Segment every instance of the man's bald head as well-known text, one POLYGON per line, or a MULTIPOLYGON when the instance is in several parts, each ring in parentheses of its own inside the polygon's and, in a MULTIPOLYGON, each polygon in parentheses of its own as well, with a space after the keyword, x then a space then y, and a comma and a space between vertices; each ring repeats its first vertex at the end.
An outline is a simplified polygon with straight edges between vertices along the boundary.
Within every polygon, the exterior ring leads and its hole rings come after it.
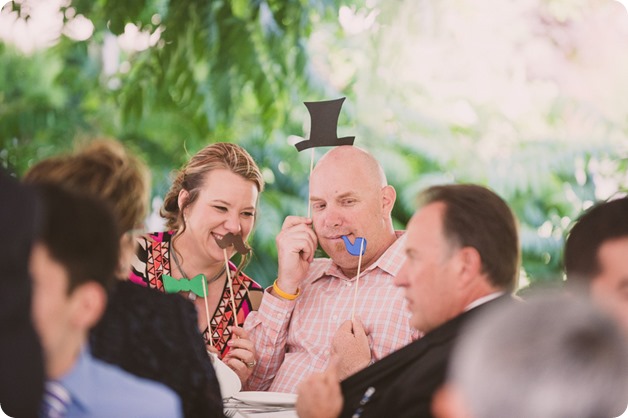
POLYGON ((340 165, 345 166, 349 165, 355 169, 360 169, 363 174, 362 178, 366 181, 373 181, 380 187, 385 187, 388 183, 384 170, 376 159, 368 152, 358 147, 346 145, 335 147, 322 156, 317 163, 312 173, 313 177, 318 172, 325 170, 332 170, 340 165))

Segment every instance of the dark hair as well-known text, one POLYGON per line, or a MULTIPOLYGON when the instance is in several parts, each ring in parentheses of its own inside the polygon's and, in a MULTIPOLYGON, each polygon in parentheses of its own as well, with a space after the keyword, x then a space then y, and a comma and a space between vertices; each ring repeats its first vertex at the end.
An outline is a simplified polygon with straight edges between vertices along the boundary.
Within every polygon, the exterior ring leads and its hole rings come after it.
POLYGON ((568 286, 579 286, 583 291, 587 291, 593 278, 601 271, 598 256, 599 248, 607 241, 628 236, 628 196, 617 200, 598 203, 585 212, 581 216, 573 226, 568 234, 564 250, 564 265, 568 286))
POLYGON ((444 232, 447 238, 452 244, 462 247, 473 247, 478 251, 481 257, 483 272, 487 274, 491 283, 496 287, 509 291, 514 290, 517 282, 520 259, 520 248, 515 217, 506 202, 489 189, 478 185, 468 184, 446 185, 430 187, 419 195, 419 203, 423 205, 431 203, 442 202, 446 206, 443 222, 444 232))
POLYGON ((108 291, 115 281, 114 274, 118 263, 119 251, 119 237, 116 230, 116 224, 112 215, 108 208, 99 201, 87 196, 73 193, 52 184, 43 184, 38 187, 44 206, 43 222, 40 240, 47 248, 51 256, 67 270, 69 278, 68 294, 81 285, 94 280, 108 291))

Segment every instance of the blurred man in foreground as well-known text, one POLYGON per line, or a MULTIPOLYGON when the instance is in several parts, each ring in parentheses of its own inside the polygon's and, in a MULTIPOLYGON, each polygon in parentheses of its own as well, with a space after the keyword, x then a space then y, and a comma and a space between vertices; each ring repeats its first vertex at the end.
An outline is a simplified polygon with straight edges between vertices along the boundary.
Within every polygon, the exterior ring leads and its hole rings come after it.
POLYGON ((447 386, 437 394, 434 404, 434 413, 440 418, 527 418, 532 417, 555 418, 603 418, 616 417, 625 410, 628 399, 628 346, 618 326, 587 303, 573 298, 545 297, 528 303, 503 306, 488 310, 469 324, 454 351, 447 386))

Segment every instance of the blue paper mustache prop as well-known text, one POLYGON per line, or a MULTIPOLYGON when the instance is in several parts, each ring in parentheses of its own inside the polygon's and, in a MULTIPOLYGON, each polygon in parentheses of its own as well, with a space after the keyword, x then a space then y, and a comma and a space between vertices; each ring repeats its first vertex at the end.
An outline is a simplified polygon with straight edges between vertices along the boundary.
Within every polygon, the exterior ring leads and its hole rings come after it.
POLYGON ((347 236, 341 236, 344 242, 346 248, 349 253, 354 256, 359 256, 364 254, 366 250, 367 242, 365 238, 361 237, 356 237, 355 242, 352 244, 347 236))

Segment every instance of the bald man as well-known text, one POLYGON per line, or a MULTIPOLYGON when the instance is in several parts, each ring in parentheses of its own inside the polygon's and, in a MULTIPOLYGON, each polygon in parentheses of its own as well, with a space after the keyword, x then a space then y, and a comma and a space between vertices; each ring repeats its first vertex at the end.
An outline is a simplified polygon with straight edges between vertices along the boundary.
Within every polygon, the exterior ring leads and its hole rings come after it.
POLYGON ((388 184, 383 170, 374 157, 365 151, 353 146, 340 146, 332 149, 321 158, 312 173, 310 183, 311 218, 288 216, 276 241, 278 252, 278 276, 273 286, 267 289, 258 312, 252 312, 247 318, 245 325, 258 353, 257 365, 246 386, 248 390, 267 390, 281 392, 296 392, 297 383, 312 373, 324 371, 333 356, 340 378, 347 377, 413 341, 419 334, 410 324, 410 316, 405 307, 403 290, 394 286, 393 281, 404 260, 404 231, 394 231, 391 214, 396 198, 395 189, 388 184), (367 244, 362 257, 351 255, 346 248, 342 236, 357 245, 356 238, 365 238, 367 244), (319 244, 329 258, 313 258, 319 244), (353 322, 352 315, 356 285, 358 289, 353 322), (358 265, 360 266, 359 285, 357 281, 358 265))

